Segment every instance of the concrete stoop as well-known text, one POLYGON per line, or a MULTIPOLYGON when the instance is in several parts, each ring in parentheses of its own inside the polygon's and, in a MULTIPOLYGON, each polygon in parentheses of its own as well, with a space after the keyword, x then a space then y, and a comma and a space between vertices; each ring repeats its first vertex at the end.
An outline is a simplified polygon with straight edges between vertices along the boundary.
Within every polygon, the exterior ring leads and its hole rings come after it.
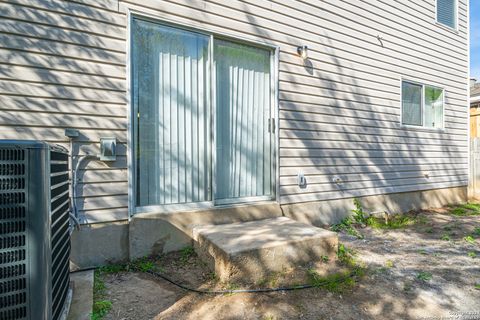
POLYGON ((278 217, 262 220, 216 225, 201 225, 193 228, 193 237, 195 249, 200 258, 209 264, 221 281, 236 280, 255 282, 260 280, 274 272, 307 265, 313 262, 321 261, 322 256, 327 256, 331 259, 335 258, 338 245, 338 239, 336 233, 284 217, 278 217))

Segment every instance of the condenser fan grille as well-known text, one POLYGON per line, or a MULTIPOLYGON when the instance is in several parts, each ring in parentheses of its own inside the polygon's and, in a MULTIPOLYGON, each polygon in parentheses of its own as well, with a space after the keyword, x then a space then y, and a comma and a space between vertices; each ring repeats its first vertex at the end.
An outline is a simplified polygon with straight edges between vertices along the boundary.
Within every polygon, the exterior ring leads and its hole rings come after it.
POLYGON ((70 252, 69 229, 69 195, 68 172, 68 154, 52 151, 51 154, 50 177, 51 191, 51 224, 52 268, 52 311, 53 319, 59 319, 62 309, 64 305, 69 284, 69 258, 70 252))
POLYGON ((11 148, 0 149, 0 280, 0 319, 9 320, 26 319, 27 315, 27 290, 26 267, 27 263, 26 246, 26 224, 27 224, 25 212, 26 193, 25 160, 25 150, 19 150, 11 148))

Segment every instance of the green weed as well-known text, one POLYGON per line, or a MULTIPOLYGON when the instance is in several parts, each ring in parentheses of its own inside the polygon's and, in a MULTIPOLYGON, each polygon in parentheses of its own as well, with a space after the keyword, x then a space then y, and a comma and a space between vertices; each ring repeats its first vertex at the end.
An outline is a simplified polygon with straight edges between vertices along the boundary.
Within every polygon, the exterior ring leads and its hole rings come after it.
POLYGON ((138 270, 142 272, 146 272, 151 271, 154 267, 154 263, 151 261, 141 261, 136 264, 137 270, 138 270))
POLYGON ((356 261, 354 252, 350 249, 346 248, 344 244, 339 244, 337 253, 338 261, 342 264, 348 267, 353 267, 357 266, 357 261, 356 261))
POLYGON ((403 289, 406 293, 407 292, 411 291, 413 287, 413 283, 411 281, 407 281, 405 282, 404 283, 403 289))
POLYGON ((212 281, 218 281, 219 279, 219 278, 215 272, 211 272, 207 275, 206 279, 212 281))
POLYGON ((91 317, 92 320, 98 320, 103 319, 104 315, 105 317, 111 309, 112 307, 112 302, 108 300, 103 300, 99 301, 95 301, 93 305, 93 311, 91 317))
POLYGON ((186 264, 190 258, 191 257, 193 256, 195 252, 193 247, 189 246, 180 250, 180 261, 184 264, 186 264))
POLYGON ((471 258, 475 258, 477 256, 475 252, 471 251, 466 254, 471 258))
POLYGON ((367 219, 367 225, 375 229, 399 229, 407 227, 413 225, 417 221, 413 217, 406 215, 396 215, 385 221, 385 219, 376 218, 372 216, 367 219))
MULTIPOLYGON (((228 290, 230 290, 234 291, 235 290, 239 290, 241 288, 239 284, 233 283, 228 283, 225 285, 225 289, 228 290)), ((232 292, 230 293, 226 293, 226 296, 231 296, 237 293, 232 292)))
POLYGON ((480 236, 480 227, 476 227, 473 232, 474 235, 476 236, 480 236))
POLYGON ((392 260, 388 260, 385 262, 385 266, 388 268, 392 268, 394 266, 394 262, 392 260))
POLYGON ((322 287, 331 292, 339 293, 352 288, 356 285, 358 279, 364 276, 366 272, 366 268, 357 261, 355 257, 355 253, 350 249, 349 249, 343 244, 339 244, 337 253, 338 261, 343 265, 347 267, 348 269, 342 272, 328 275, 326 276, 321 276, 313 269, 308 269, 308 274, 310 278, 310 283, 317 287, 322 287))
POLYGON ((367 218, 367 213, 364 211, 360 202, 356 197, 354 200, 354 204, 355 208, 356 209, 352 210, 354 219, 357 223, 361 223, 361 224, 365 223, 365 222, 367 218))
POLYGON ((427 217, 423 216, 420 216, 416 218, 416 222, 420 224, 425 224, 429 223, 429 219, 427 217))
POLYGON ((433 233, 433 228, 432 227, 428 227, 423 230, 425 233, 429 233, 429 234, 433 233))
POLYGON ((286 273, 286 270, 284 270, 280 272, 272 272, 258 282, 257 285, 261 287, 271 287, 269 288, 275 287, 277 286, 280 280, 280 278, 284 277, 286 273))
POLYGON ((132 271, 146 272, 150 271, 154 269, 155 265, 152 258, 150 257, 142 257, 127 263, 123 265, 113 266, 107 266, 111 272, 108 273, 115 273, 123 271, 129 272, 132 271))
POLYGON ((353 225, 354 223, 353 219, 350 217, 346 217, 348 218, 344 218, 340 223, 331 226, 331 230, 335 232, 345 231, 348 234, 356 237, 360 239, 363 239, 363 235, 358 232, 353 225))
POLYGON ((314 270, 309 270, 310 282, 313 286, 325 288, 328 292, 340 293, 350 289, 355 286, 356 282, 354 275, 351 271, 346 271, 325 276, 321 276, 314 270))
POLYGON ((367 217, 367 213, 363 209, 359 200, 354 198, 354 203, 355 209, 352 209, 353 215, 345 218, 339 223, 331 226, 331 230, 337 232, 344 231, 348 234, 356 237, 357 238, 362 239, 365 237, 355 228, 355 224, 365 224, 367 217))
POLYGON ((422 271, 417 274, 416 278, 423 281, 428 281, 432 279, 432 274, 428 272, 422 271))
POLYGON ((480 283, 474 285, 475 289, 480 290, 480 283))
POLYGON ((100 273, 108 274, 117 273, 124 271, 126 271, 126 264, 113 264, 109 265, 103 266, 98 269, 100 273))
POLYGON ((453 209, 449 212, 453 215, 460 216, 465 216, 467 214, 467 210, 464 209, 460 207, 458 207, 453 209))
POLYGON ((467 204, 463 204, 456 206, 449 206, 453 209, 450 210, 450 214, 458 216, 465 216, 480 215, 480 204, 474 203, 465 203, 467 204))
POLYGON ((475 244, 475 238, 470 235, 467 236, 463 238, 464 240, 465 241, 471 244, 475 244))
POLYGON ((106 297, 106 287, 104 282, 102 278, 102 271, 96 270, 94 273, 93 297, 93 308, 91 316, 91 320, 101 320, 104 316, 108 314, 112 307, 111 301, 105 299, 106 297))
POLYGON ((442 234, 441 240, 450 241, 451 239, 449 235, 448 234, 444 234, 443 236, 442 234))
POLYGON ((476 203, 465 203, 467 204, 463 204, 461 207, 467 210, 469 210, 473 212, 475 214, 480 214, 480 204, 476 203))

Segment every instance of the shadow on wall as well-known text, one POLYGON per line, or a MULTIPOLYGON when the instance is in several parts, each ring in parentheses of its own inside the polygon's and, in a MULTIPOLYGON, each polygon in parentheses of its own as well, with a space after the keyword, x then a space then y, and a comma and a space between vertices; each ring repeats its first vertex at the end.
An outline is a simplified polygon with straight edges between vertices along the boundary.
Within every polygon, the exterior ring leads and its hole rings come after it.
MULTIPOLYGON (((368 81, 359 77, 365 71, 359 71, 353 61, 337 58, 338 50, 325 29, 319 28, 319 32, 309 41, 287 36, 281 45, 280 99, 281 155, 280 192, 283 203, 315 201, 405 191, 413 186, 428 188, 433 180, 442 185, 461 183, 455 174, 465 169, 456 170, 452 160, 458 151, 456 145, 448 145, 447 134, 404 130, 399 126, 399 82, 386 75, 395 85, 378 84, 379 76, 370 75, 368 81), (304 65, 295 52, 296 45, 310 45, 310 57, 304 65), (296 174, 301 171, 306 174, 308 187, 302 190, 296 186, 296 174), (378 87, 374 93, 366 87, 378 87), (340 183, 332 182, 336 177, 340 183)), ((98 152, 99 137, 104 134, 117 136, 119 141, 126 142, 125 56, 115 48, 123 47, 126 29, 112 24, 93 22, 67 15, 55 15, 55 26, 74 26, 79 32, 53 27, 50 14, 13 4, 4 8, 6 15, 23 21, 6 20, 11 33, 3 43, 3 62, 11 67, 0 69, 0 76, 3 80, 0 87, 4 94, 3 109, 0 121, 10 126, 0 134, 2 138, 30 138, 65 143, 64 128, 79 128, 83 133, 78 142, 98 152), (42 22, 43 26, 34 26, 26 21, 42 22), (93 32, 107 35, 97 36, 93 32)), ((255 34, 266 39, 277 38, 278 32, 261 26, 250 5, 244 4, 242 9, 255 34)), ((101 21, 112 22, 114 17, 90 7, 72 4, 73 13, 97 18, 101 21)), ((93 208, 105 209, 111 206, 126 208, 126 196, 112 191, 108 204, 99 199, 92 202, 93 208)), ((359 56, 366 66, 385 72, 372 58, 359 56)), ((382 46, 379 42, 376 53, 391 56, 388 41, 384 40, 382 46)), ((250 155, 245 170, 255 174, 255 159, 250 155)), ((122 153, 114 167, 126 168, 126 156, 122 153)), ((170 154, 172 161, 182 162, 174 154, 170 154)), ((126 179, 123 172, 116 181, 126 179)), ((178 97, 182 98, 181 92, 177 90, 178 97)), ((200 12, 207 19, 206 12, 200 12)))
POLYGON ((119 158, 113 163, 87 162, 82 166, 79 177, 88 179, 90 183, 85 185, 82 180, 77 191, 79 208, 88 216, 90 223, 114 216, 127 219, 126 186, 123 191, 126 179, 126 107, 125 56, 124 52, 126 28, 115 24, 126 21, 119 15, 74 2, 60 5, 48 3, 34 5, 47 11, 12 3, 2 5, 1 13, 4 26, 10 33, 1 35, 0 58, 2 65, 0 69, 2 104, 0 139, 33 139, 57 143, 69 148, 68 140, 64 133, 65 128, 74 128, 80 131, 73 151, 73 155, 98 154, 100 136, 115 136, 119 142, 119 158), (100 210, 111 209, 124 211, 113 216, 100 210), (99 209, 99 220, 87 213, 99 209), (85 171, 85 167, 97 169, 85 171), (95 182, 110 182, 106 185, 95 182))
MULTIPOLYGON (((353 207, 352 199, 356 197, 408 191, 416 187, 426 190, 435 187, 434 182, 446 186, 461 186, 464 180, 456 176, 465 171, 456 167, 461 163, 454 160, 459 149, 446 133, 407 130, 401 127, 399 102, 401 89, 398 80, 383 74, 381 66, 374 65, 373 58, 358 56, 371 68, 375 68, 381 76, 370 75, 367 79, 361 79, 359 75, 367 73, 360 70, 354 61, 337 57, 338 52, 326 31, 320 30, 320 37, 316 36, 315 44, 310 44, 310 58, 303 63, 295 52, 296 47, 303 44, 296 38, 287 38, 287 43, 281 43, 279 96, 280 118, 280 155, 282 167, 280 173, 280 194, 284 203, 347 198, 353 207), (300 189, 296 184, 296 175, 301 170, 306 175, 308 184, 307 189, 300 189), (339 177, 339 183, 332 182, 335 177, 339 177), (384 85, 389 80, 394 85, 384 85)), ((254 33, 267 39, 273 39, 275 32, 262 27, 249 6, 243 4, 243 10, 251 26, 255 28, 254 33)), ((378 314, 403 318, 408 316, 408 304, 394 309, 393 302, 396 298, 391 295, 378 314)), ((444 193, 430 194, 438 199, 418 199, 422 203, 445 202, 450 198, 444 193)), ((194 311, 201 316, 211 315, 211 310, 199 311, 198 305, 191 304, 186 309, 187 314, 194 311)), ((378 45, 377 54, 391 55, 387 40, 378 45)), ((452 307, 452 298, 442 291, 443 305, 447 308, 452 307)), ((402 206, 399 198, 391 197, 385 207, 402 206)), ((453 271, 452 277, 463 283, 460 271, 453 271)), ((324 215, 323 208, 320 203, 314 215, 324 215)), ((359 309, 359 315, 371 316, 359 309)), ((342 214, 350 214, 349 209, 345 208, 342 214)), ((418 293, 412 293, 412 300, 418 297, 418 293)), ((225 310, 220 309, 217 314, 221 315, 225 310)), ((259 256, 258 264, 264 263, 259 256)))
MULTIPOLYGON (((348 198, 462 186, 466 186, 466 163, 458 159, 458 154, 465 151, 447 133, 410 130, 402 127, 400 121, 400 93, 399 80, 386 76, 370 76, 367 80, 358 78, 362 73, 353 61, 336 57, 339 50, 334 47, 327 33, 321 30, 322 36, 317 38, 320 43, 309 46, 310 57, 303 61, 293 52, 281 52, 280 61, 280 164, 280 195, 282 204, 327 200, 338 200, 348 198), (305 174, 308 188, 301 188, 296 185, 298 172, 305 174), (377 83, 378 79, 390 81, 392 85, 377 83), (372 91, 367 85, 378 89, 372 91)), ((394 209, 405 207, 405 201, 398 197, 391 197, 383 203, 386 208, 394 209), (403 203, 395 203, 396 199, 403 203)), ((447 203, 452 197, 443 198, 443 193, 429 195, 439 199, 419 199, 424 206, 430 203, 447 203)), ((387 56, 391 54, 387 41, 378 44, 378 52, 387 56)), ((323 207, 319 203, 317 215, 330 214, 322 211, 323 207)), ((289 39, 292 46, 299 45, 298 39, 289 39)), ((368 58, 359 57, 359 61, 368 65, 368 58)), ((378 70, 378 74, 382 74, 381 67, 370 65, 378 70)))
MULTIPOLYGON (((320 29, 311 42, 290 36, 281 44, 279 94, 280 120, 280 195, 283 203, 318 201, 404 191, 412 186, 428 187, 433 180, 446 184, 457 185, 463 183, 456 175, 458 162, 453 161, 458 149, 446 133, 409 131, 400 127, 398 79, 383 76, 397 85, 384 85, 376 80, 360 78, 356 63, 336 56, 339 51, 332 42, 326 30, 320 29), (296 46, 305 44, 309 45, 310 57, 304 64, 295 52, 296 46), (296 175, 300 171, 306 174, 308 185, 306 189, 300 189, 296 184, 296 175), (340 177, 340 183, 332 183, 334 177, 340 177), (378 88, 375 92, 367 88, 372 86, 378 88), (424 172, 430 172, 429 178, 425 177, 424 172)), ((78 18, 70 15, 55 15, 55 26, 50 18, 51 13, 10 4, 3 7, 2 15, 13 19, 3 19, 11 33, 2 36, 1 62, 6 67, 0 68, 2 101, 0 121, 6 129, 0 132, 0 138, 38 139, 66 144, 68 140, 63 136, 64 128, 76 128, 81 130, 77 154, 88 151, 98 153, 99 138, 103 135, 116 136, 119 141, 126 142, 126 74, 124 49, 126 29, 115 25, 78 18), (55 27, 56 25, 82 31, 78 32, 55 27), (105 38, 97 33, 109 34, 105 38), (43 25, 33 25, 32 21, 43 25)), ((94 196, 99 187, 90 193, 87 208, 83 189, 79 191, 79 207, 84 210, 127 209, 126 194, 104 189, 101 196, 94 196)), ((276 38, 278 32, 263 27, 249 5, 243 4, 244 15, 258 36, 268 39, 276 38)), ((70 3, 74 14, 92 17, 99 21, 112 22, 112 17, 87 6, 70 3)), ((126 155, 121 153, 118 161, 110 165, 109 169, 126 169, 126 155)), ((94 181, 102 181, 105 170, 82 171, 82 178, 90 174, 95 175, 94 181)), ((383 69, 374 64, 374 59, 359 56, 359 60, 382 73, 383 69)), ((391 56, 387 40, 382 48, 380 44, 376 53, 391 56)), ((127 175, 123 172, 111 180, 125 182, 127 175)), ((90 164, 99 170, 109 165, 90 164)), ((255 169, 253 164, 245 168, 252 174, 255 169)), ((321 204, 315 215, 323 215, 321 204)), ((172 159, 179 162, 173 153, 172 159)))

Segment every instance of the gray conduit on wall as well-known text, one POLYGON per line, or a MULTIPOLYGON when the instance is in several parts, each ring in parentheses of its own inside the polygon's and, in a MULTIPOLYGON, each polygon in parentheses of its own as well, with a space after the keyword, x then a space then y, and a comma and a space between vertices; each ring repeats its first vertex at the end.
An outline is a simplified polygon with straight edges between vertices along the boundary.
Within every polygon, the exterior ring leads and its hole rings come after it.
POLYGON ((74 142, 72 138, 70 138, 70 172, 72 181, 71 182, 71 207, 72 209, 69 214, 74 223, 70 229, 70 234, 72 234, 75 227, 78 231, 80 228, 80 219, 77 205, 76 204, 76 198, 77 196, 76 191, 78 180, 77 175, 78 177, 78 171, 84 161, 89 160, 99 160, 99 156, 87 154, 82 156, 77 156, 77 162, 74 168, 74 161, 74 154, 73 156, 74 148, 74 142))

